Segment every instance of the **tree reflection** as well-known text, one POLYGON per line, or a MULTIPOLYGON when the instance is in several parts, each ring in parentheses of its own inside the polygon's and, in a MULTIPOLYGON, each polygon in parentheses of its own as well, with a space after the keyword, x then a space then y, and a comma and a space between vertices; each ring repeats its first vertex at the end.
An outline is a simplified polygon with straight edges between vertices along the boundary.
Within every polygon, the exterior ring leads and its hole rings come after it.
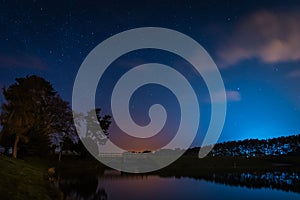
MULTIPOLYGON (((224 173, 220 172, 216 173, 208 173, 200 175, 194 176, 189 175, 188 177, 197 179, 201 179, 217 183, 221 183, 226 185, 237 186, 242 186, 253 189, 254 188, 267 188, 276 189, 284 191, 288 191, 300 193, 300 174, 297 172, 289 170, 285 170, 281 171, 277 170, 275 171, 260 171, 238 172, 230 172, 224 173)), ((183 175, 176 175, 176 177, 186 177, 183 175)))
POLYGON ((100 179, 97 179, 97 177, 82 177, 78 178, 74 179, 62 179, 58 180, 59 187, 64 194, 64 199, 67 200, 107 200, 108 196, 105 190, 100 184, 100 179))
POLYGON ((108 199, 108 195, 103 187, 103 181, 115 179, 117 181, 121 179, 131 180, 136 179, 145 179, 147 182, 147 176, 158 175, 162 177, 160 178, 174 177, 178 178, 185 177, 193 178, 199 180, 204 180, 231 186, 240 186, 250 188, 267 188, 300 193, 300 173, 291 169, 277 170, 269 171, 262 171, 218 172, 203 172, 197 175, 185 174, 184 176, 183 172, 179 172, 167 175, 159 172, 148 174, 135 174, 123 173, 113 170, 109 170, 99 176, 93 176, 62 179, 58 180, 58 186, 65 195, 65 200, 95 200, 97 199, 104 200, 108 199))
POLYGON ((300 185, 299 174, 295 172, 281 171, 272 171, 274 172, 266 171, 260 171, 258 172, 249 172, 237 173, 219 174, 215 174, 209 179, 215 182, 231 185, 238 186, 245 186, 249 188, 268 188, 277 189, 285 191, 291 191, 300 193, 300 185))

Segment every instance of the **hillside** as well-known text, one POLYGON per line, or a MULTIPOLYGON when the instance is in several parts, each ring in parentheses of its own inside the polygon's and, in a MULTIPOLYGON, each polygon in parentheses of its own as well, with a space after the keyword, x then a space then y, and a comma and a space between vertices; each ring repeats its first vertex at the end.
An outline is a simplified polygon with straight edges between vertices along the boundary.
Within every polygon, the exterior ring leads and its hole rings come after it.
POLYGON ((40 199, 46 200, 55 199, 59 199, 60 193, 52 186, 51 186, 47 179, 47 171, 46 167, 37 164, 35 165, 30 164, 25 161, 9 158, 0 154, 0 200, 18 200, 31 199, 29 200, 40 199))

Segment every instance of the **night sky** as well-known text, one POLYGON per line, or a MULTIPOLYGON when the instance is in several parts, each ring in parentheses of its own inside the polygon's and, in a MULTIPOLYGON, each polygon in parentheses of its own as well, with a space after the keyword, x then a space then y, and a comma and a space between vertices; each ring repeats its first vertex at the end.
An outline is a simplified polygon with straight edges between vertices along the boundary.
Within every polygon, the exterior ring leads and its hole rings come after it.
MULTIPOLYGON (((109 37, 126 30, 141 27, 163 27, 179 31, 189 36, 201 44, 216 62, 224 81, 228 102, 226 122, 219 141, 238 140, 248 138, 266 138, 291 135, 300 133, 300 1, 264 1, 260 2, 252 1, 181 1, 139 1, 135 2, 115 1, 104 2, 100 1, 10 1, 1 0, 0 5, 0 86, 8 86, 13 83, 15 78, 33 74, 41 76, 50 81, 63 99, 71 102, 73 85, 78 69, 85 58, 94 47, 109 37)), ((185 60, 171 53, 158 50, 136 50, 118 58, 106 72, 102 80, 103 84, 98 87, 96 98, 97 106, 101 107, 104 114, 111 114, 109 105, 112 88, 120 76, 132 67, 149 62, 157 62, 171 66, 185 76, 197 92, 197 96, 200 103, 201 119, 198 135, 192 145, 200 145, 208 125, 210 114, 210 102, 206 86, 200 76, 196 74, 185 60)), ((149 121, 147 114, 149 107, 155 103, 160 103, 166 106, 169 117, 163 133, 170 136, 157 140, 160 145, 166 143, 178 126, 179 117, 178 104, 173 94, 163 87, 155 85, 147 85, 137 90, 132 98, 130 108, 133 119, 140 125, 146 125, 149 121)), ((113 125, 111 129, 111 138, 116 140, 123 139, 118 133, 118 128, 113 125)), ((0 95, 0 104, 5 100, 0 95)), ((141 145, 147 149, 146 143, 141 145)))

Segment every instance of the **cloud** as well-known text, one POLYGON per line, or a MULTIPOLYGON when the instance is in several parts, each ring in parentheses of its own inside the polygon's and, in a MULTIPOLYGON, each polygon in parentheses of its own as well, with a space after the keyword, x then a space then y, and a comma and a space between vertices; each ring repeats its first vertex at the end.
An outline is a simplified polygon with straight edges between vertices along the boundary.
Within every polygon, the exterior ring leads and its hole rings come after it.
POLYGON ((287 76, 289 78, 300 78, 300 70, 298 69, 299 70, 295 70, 288 73, 287 76))
POLYGON ((230 102, 235 101, 240 101, 241 100, 241 96, 239 92, 235 91, 226 91, 227 101, 232 101, 230 102))
POLYGON ((9 68, 13 67, 18 68, 28 68, 32 69, 45 70, 47 67, 46 63, 40 58, 36 56, 27 54, 11 55, 6 55, 0 54, 0 67, 4 67, 9 68))
POLYGON ((255 13, 241 20, 234 30, 231 36, 226 39, 217 49, 217 55, 221 67, 225 67, 236 64, 243 60, 255 58, 265 63, 273 63, 295 61, 300 60, 300 10, 298 10, 279 12, 274 12, 262 10, 255 13))
MULTIPOLYGON (((234 91, 228 90, 230 91, 226 91, 226 98, 228 102, 236 102, 241 101, 241 98, 242 100, 240 93, 238 91, 234 91)), ((223 97, 223 93, 221 92, 214 92, 216 93, 212 93, 211 96, 215 99, 213 103, 222 102, 223 98, 221 97, 223 97)), ((211 98, 209 98, 208 97, 207 102, 210 102, 211 100, 211 98)))

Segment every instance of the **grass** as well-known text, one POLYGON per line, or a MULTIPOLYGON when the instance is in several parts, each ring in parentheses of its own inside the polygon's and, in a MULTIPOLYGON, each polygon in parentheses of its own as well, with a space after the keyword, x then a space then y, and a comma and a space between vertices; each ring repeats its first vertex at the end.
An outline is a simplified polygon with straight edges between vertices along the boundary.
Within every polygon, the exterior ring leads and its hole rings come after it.
POLYGON ((0 155, 0 199, 3 200, 9 199, 10 200, 21 200, 28 199, 32 200, 36 199, 40 200, 41 199, 45 200, 56 199, 62 199, 62 195, 60 194, 59 190, 55 188, 51 185, 47 179, 47 165, 40 162, 34 161, 30 162, 12 158, 0 155))
MULTIPOLYGON (((190 176, 207 175, 213 173, 222 173, 245 172, 249 171, 280 170, 292 170, 300 172, 300 160, 298 156, 289 156, 267 157, 260 157, 262 158, 254 157, 249 158, 243 157, 207 157, 200 159, 196 156, 183 156, 177 160, 170 165, 164 168, 157 171, 151 172, 148 174, 173 175, 185 175, 190 176)), ((66 177, 71 176, 85 176, 89 174, 93 175, 96 174, 102 174, 107 167, 96 160, 92 158, 86 159, 81 159, 77 157, 66 156, 61 163, 55 164, 56 168, 60 171, 62 176, 66 177)))
POLYGON ((158 174, 162 176, 182 176, 201 177, 210 175, 214 173, 230 173, 266 171, 271 171, 290 170, 298 172, 300 171, 300 161, 298 157, 291 157, 293 156, 285 157, 278 157, 274 158, 270 157, 266 158, 256 158, 234 157, 207 157, 200 159, 195 156, 183 156, 170 165, 164 168, 154 172, 149 173, 152 174, 158 174))

